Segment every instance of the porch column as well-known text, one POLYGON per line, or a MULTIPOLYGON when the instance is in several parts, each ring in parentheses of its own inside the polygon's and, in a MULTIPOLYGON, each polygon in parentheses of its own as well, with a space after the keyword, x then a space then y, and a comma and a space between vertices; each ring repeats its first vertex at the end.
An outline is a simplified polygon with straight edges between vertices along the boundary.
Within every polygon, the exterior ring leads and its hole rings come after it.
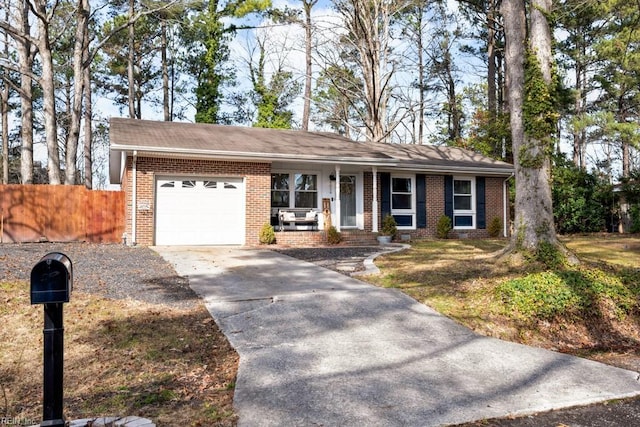
POLYGON ((373 188, 372 189, 373 194, 372 195, 372 232, 378 232, 378 215, 377 180, 377 167, 373 166, 372 169, 373 188))
POLYGON ((341 199, 340 190, 340 166, 335 164, 336 186, 336 198, 335 205, 336 211, 335 226, 337 231, 340 232, 341 228, 341 204, 340 197, 341 199))

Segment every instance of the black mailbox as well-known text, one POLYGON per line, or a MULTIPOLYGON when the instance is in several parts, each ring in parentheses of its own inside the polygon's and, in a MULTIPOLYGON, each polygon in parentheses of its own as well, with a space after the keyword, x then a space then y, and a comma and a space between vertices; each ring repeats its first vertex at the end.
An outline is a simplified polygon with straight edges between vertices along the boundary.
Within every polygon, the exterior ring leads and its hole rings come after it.
POLYGON ((65 254, 57 252, 53 252, 44 256, 33 268, 31 272, 31 304, 65 303, 69 301, 72 288, 73 276, 71 260, 65 254))

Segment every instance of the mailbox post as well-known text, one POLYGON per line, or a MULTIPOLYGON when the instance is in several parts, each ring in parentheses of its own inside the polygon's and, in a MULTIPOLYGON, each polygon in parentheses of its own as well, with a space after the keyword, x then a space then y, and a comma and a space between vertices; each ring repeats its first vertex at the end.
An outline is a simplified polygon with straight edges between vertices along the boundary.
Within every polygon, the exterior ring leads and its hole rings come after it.
POLYGON ((63 303, 69 302, 72 288, 73 276, 71 260, 63 253, 53 252, 44 256, 33 268, 31 272, 31 304, 44 304, 44 365, 43 388, 43 421, 39 426, 44 427, 61 427, 66 425, 63 413, 63 345, 64 339, 63 316, 63 303))

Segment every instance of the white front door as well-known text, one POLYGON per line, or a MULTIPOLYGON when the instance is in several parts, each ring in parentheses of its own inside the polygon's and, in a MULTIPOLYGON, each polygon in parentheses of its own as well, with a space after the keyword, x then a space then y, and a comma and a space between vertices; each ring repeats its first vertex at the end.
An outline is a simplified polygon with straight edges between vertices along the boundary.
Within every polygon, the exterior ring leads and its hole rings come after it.
POLYGON ((357 227, 356 186, 356 176, 352 175, 340 175, 340 223, 341 227, 357 227))
POLYGON ((163 177, 156 181, 155 245, 211 245, 244 244, 245 236, 245 192, 243 178, 217 178, 163 177))

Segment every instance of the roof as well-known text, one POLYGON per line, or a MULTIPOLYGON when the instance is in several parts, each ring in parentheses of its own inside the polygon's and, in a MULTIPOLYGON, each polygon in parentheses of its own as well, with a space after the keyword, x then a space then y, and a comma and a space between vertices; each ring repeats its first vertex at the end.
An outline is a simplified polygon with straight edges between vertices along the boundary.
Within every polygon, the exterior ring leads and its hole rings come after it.
POLYGON ((514 171, 512 165, 467 150, 451 147, 427 145, 370 143, 354 141, 336 134, 328 133, 191 123, 155 121, 120 118, 111 118, 110 125, 111 177, 113 182, 119 182, 122 166, 121 153, 154 156, 254 161, 284 161, 358 165, 385 168, 445 173, 464 172, 508 176, 514 171))

